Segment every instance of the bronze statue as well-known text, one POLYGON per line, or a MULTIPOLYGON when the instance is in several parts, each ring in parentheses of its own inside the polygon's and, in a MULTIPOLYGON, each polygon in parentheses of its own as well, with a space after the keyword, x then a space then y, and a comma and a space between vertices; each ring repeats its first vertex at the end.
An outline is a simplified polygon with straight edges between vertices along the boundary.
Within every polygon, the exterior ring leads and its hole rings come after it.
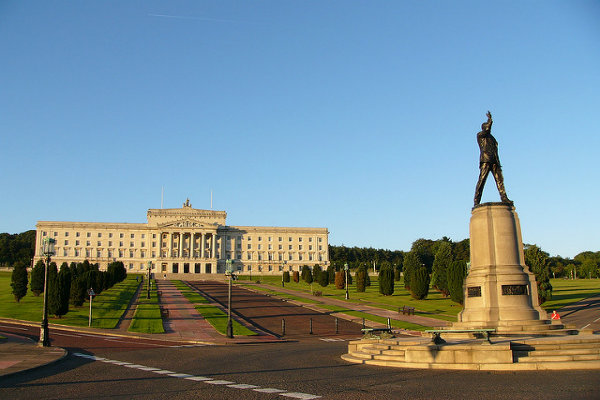
POLYGON ((484 186, 490 170, 494 177, 502 202, 508 204, 513 205, 512 201, 508 199, 504 186, 503 177, 498 155, 498 145, 496 140, 491 134, 491 127, 493 122, 491 114, 488 110, 487 115, 488 120, 481 125, 482 129, 477 135, 477 140, 480 150, 480 172, 478 181, 476 187, 474 201, 475 207, 480 203, 484 186))

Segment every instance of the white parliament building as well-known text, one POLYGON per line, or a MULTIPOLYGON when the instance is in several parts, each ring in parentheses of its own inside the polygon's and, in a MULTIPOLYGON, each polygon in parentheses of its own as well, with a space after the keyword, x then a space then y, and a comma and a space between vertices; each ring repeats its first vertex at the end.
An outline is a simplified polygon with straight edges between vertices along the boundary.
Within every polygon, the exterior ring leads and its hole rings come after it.
POLYGON ((36 224, 36 251, 34 263, 43 258, 41 252, 43 238, 50 237, 56 239, 55 254, 51 259, 60 266, 64 262, 82 262, 87 259, 91 263, 97 263, 104 270, 111 261, 122 261, 128 271, 133 273, 148 272, 149 265, 156 278, 198 274, 221 274, 225 272, 226 260, 232 260, 234 268, 243 274, 280 274, 284 271, 298 271, 303 265, 328 267, 328 228, 226 226, 226 211, 193 209, 188 199, 181 208, 167 209, 148 209, 147 214, 147 223, 111 223, 89 222, 41 221, 36 224))

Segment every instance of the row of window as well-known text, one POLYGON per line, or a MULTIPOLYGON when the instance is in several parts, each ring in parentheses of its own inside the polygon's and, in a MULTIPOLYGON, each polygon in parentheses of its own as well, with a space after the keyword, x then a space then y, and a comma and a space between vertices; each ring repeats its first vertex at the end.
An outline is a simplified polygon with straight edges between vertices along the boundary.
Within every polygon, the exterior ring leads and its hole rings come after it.
MULTIPOLYGON (((92 233, 90 232, 86 232, 85 235, 88 239, 92 237, 92 233)), ((69 237, 70 233, 69 231, 66 231, 63 233, 64 237, 69 237)), ((136 238, 135 233, 128 234, 132 240, 133 239, 136 238)), ((75 232, 75 237, 79 237, 81 236, 81 232, 75 232)), ((123 238, 125 237, 125 233, 119 233, 119 238, 123 238)), ((97 235, 98 239, 102 237, 102 233, 98 231, 97 235)), ((146 233, 139 234, 140 235, 142 239, 146 238, 146 233)), ((113 238, 113 233, 108 232, 108 238, 113 238)), ((58 237, 58 232, 53 232, 53 237, 58 237)), ((47 236, 47 232, 43 230, 42 235, 43 236, 47 236)), ((157 234, 152 234, 152 239, 156 238, 157 234)))
MULTIPOLYGON (((303 245, 297 245, 297 250, 303 250, 303 245)), ((251 243, 250 245, 250 243, 247 245, 247 249, 250 250, 253 248, 251 243)), ((263 249, 261 244, 258 244, 257 247, 258 251, 263 249)), ((288 250, 294 250, 293 245, 288 245, 288 250)), ((313 245, 309 245, 307 250, 312 251, 313 249, 313 245)), ((268 246, 268 250, 273 250, 273 247, 270 243, 268 246)), ((283 245, 278 245, 278 250, 283 250, 283 245)), ((318 250, 322 251, 322 249, 323 249, 321 245, 318 245, 318 250)), ((238 249, 242 248, 238 245, 238 249)), ((228 249, 230 248, 228 245, 228 249)))
MULTIPOLYGON (((303 237, 298 237, 298 242, 302 242, 303 241, 303 237)), ((280 235, 280 237, 278 237, 278 241, 282 243, 283 239, 280 235)), ((258 241, 262 241, 262 237, 258 235, 257 239, 258 241)), ((288 241, 290 242, 294 241, 292 237, 288 237, 288 241)), ((308 237, 308 241, 311 242, 312 242, 313 237, 308 237)), ((248 241, 251 241, 253 237, 249 236, 247 238, 248 241)), ((269 236, 268 239, 269 242, 271 242, 273 237, 269 236)), ((318 239, 319 244, 321 241, 322 243, 322 239, 320 236, 318 239)))
MULTIPOLYGON (((97 241, 97 247, 103 247, 103 245, 101 241, 97 241)), ((125 247, 124 242, 120 241, 119 242, 119 247, 125 247)), ((68 246, 69 244, 69 240, 64 240, 64 246, 68 246)), ((79 246, 80 245, 80 241, 79 240, 75 240, 75 246, 79 246)), ((112 241, 108 241, 108 247, 112 247, 113 246, 113 242, 112 241)), ((129 247, 135 247, 135 243, 133 242, 129 242, 129 247)), ((91 242, 90 241, 86 241, 86 246, 91 246, 91 242)), ((145 242, 141 242, 141 246, 139 247, 146 247, 146 246, 145 242)), ((156 242, 152 242, 152 247, 156 247, 156 242)))

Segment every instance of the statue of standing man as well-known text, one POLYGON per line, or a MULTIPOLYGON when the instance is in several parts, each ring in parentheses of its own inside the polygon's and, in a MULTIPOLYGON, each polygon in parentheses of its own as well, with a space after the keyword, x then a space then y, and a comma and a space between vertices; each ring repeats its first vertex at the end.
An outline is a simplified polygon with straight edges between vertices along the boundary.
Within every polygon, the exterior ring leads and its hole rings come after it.
POLYGON ((478 181, 475 189, 474 204, 476 206, 480 204, 483 190, 489 171, 493 174, 502 202, 508 204, 512 205, 513 203, 507 196, 504 186, 503 177, 498 155, 498 145, 496 140, 491 134, 491 129, 493 121, 490 111, 487 112, 487 121, 482 124, 482 130, 477 135, 477 140, 480 150, 480 172, 478 181))

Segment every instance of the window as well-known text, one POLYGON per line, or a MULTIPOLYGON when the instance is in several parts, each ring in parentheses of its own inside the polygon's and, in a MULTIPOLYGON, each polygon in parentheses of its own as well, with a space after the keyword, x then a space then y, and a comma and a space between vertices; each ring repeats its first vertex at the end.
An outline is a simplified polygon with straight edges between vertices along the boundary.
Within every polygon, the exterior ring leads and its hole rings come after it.
POLYGON ((102 237, 102 235, 99 231, 99 233, 97 233, 97 237, 100 238, 102 237))
POLYGON ((75 256, 78 257, 79 257, 80 251, 79 253, 79 249, 75 249, 75 256))
POLYGON ((272 237, 268 237, 268 240, 269 242, 272 241, 272 237))
POLYGON ((156 238, 156 234, 152 234, 152 238, 155 239, 156 238))
POLYGON ((87 238, 91 237, 91 233, 89 232, 87 232, 86 237, 89 237, 87 238))
POLYGON ((90 246, 90 241, 86 241, 86 245, 89 246, 90 246))
POLYGON ((134 247, 134 242, 130 242, 130 247, 134 247))
POLYGON ((98 241, 97 243, 97 247, 101 247, 102 245, 101 241, 98 241))
POLYGON ((298 260, 301 261, 303 260, 303 255, 301 254, 298 255, 298 260))
POLYGON ((248 244, 248 249, 250 250, 252 248, 252 244, 248 244))
POLYGON ((145 234, 141 234, 141 238, 145 238, 145 234))
POLYGON ((319 246, 319 250, 321 251, 322 250, 322 246, 320 244, 319 246))
POLYGON ((122 249, 119 249, 118 254, 119 254, 119 258, 123 258, 123 255, 124 253, 122 249))
POLYGON ((312 250, 312 247, 314 246, 310 245, 309 246, 309 250, 312 250))
POLYGON ((299 237, 298 240, 300 242, 302 242, 302 237, 299 237))
POLYGON ((156 256, 156 252, 154 251, 152 251, 152 258, 155 258, 156 256))
POLYGON ((278 260, 281 261, 283 260, 283 255, 280 253, 278 257, 278 260))
POLYGON ((292 247, 294 246, 290 245, 288 246, 288 250, 292 250, 292 247))
POLYGON ((109 233, 109 238, 112 238, 113 234, 111 233, 109 233))
POLYGON ((65 240, 64 243, 65 246, 69 245, 68 244, 68 240, 65 240))
POLYGON ((262 249, 262 245, 260 244, 258 244, 258 249, 261 250, 262 249))
POLYGON ((145 253, 146 255, 145 251, 142 250, 140 254, 141 259, 142 258, 145 258, 145 253))
POLYGON ((133 263, 130 263, 129 265, 129 269, 132 270, 133 268, 133 263))
POLYGON ((78 246, 80 243, 80 241, 78 240, 76 240, 75 244, 78 246))
POLYGON ((107 252, 108 257, 111 258, 113 257, 113 251, 109 249, 107 252))
POLYGON ((141 247, 145 247, 145 242, 141 242, 141 247))
POLYGON ((291 253, 290 252, 288 258, 291 262, 293 259, 293 254, 291 253))
POLYGON ((87 248, 85 253, 87 258, 88 257, 89 259, 90 255, 90 250, 88 249, 87 248))
POLYGON ((152 243, 152 247, 156 247, 156 243, 154 240, 152 243))
POLYGON ((66 257, 68 256, 68 251, 67 249, 63 249, 63 256, 66 257))
POLYGON ((282 250, 282 246, 281 243, 278 247, 279 250, 282 250))
POLYGON ((96 257, 99 258, 101 257, 101 250, 97 250, 96 253, 96 257))
POLYGON ((69 232, 65 232, 64 235, 66 237, 70 236, 69 235, 69 232))
POLYGON ((133 258, 134 256, 134 252, 135 251, 131 250, 129 252, 129 258, 133 258))
POLYGON ((258 241, 262 241, 262 237, 260 235, 258 238, 258 241))
POLYGON ((251 241, 251 237, 249 235, 247 238, 248 241, 251 241))
POLYGON ((302 250, 302 245, 297 246, 299 247, 299 250, 302 250))
POLYGON ((252 260, 252 254, 251 252, 247 252, 247 258, 248 260, 252 260))
POLYGON ((269 244, 268 247, 269 250, 272 250, 272 244, 269 244))
POLYGON ((76 232, 76 237, 80 237, 80 232, 76 232))
POLYGON ((312 242, 312 237, 309 237, 308 241, 311 242, 312 242))
POLYGON ((313 259, 313 255, 311 252, 309 255, 309 261, 312 261, 313 259))
POLYGON ((121 240, 119 243, 120 248, 121 247, 123 247, 123 243, 121 240))
POLYGON ((262 259, 262 254, 260 253, 258 253, 258 260, 261 261, 262 259))
POLYGON ((122 233, 120 233, 119 236, 120 238, 124 238, 124 234, 122 233))
POLYGON ((43 236, 46 236, 47 234, 44 230, 42 233, 43 236))
POLYGON ((58 236, 58 232, 54 232, 54 237, 57 237, 58 236))
POLYGON ((131 233, 133 234, 130 235, 132 239, 135 237, 135 234, 131 233))
POLYGON ((289 237, 288 240, 289 241, 291 242, 292 241, 292 237, 289 237))
POLYGON ((108 244, 109 247, 112 246, 112 241, 109 241, 108 244))
POLYGON ((278 237, 278 241, 281 242, 282 241, 282 237, 278 237))
POLYGON ((319 243, 322 242, 322 238, 318 238, 318 241, 319 243))

